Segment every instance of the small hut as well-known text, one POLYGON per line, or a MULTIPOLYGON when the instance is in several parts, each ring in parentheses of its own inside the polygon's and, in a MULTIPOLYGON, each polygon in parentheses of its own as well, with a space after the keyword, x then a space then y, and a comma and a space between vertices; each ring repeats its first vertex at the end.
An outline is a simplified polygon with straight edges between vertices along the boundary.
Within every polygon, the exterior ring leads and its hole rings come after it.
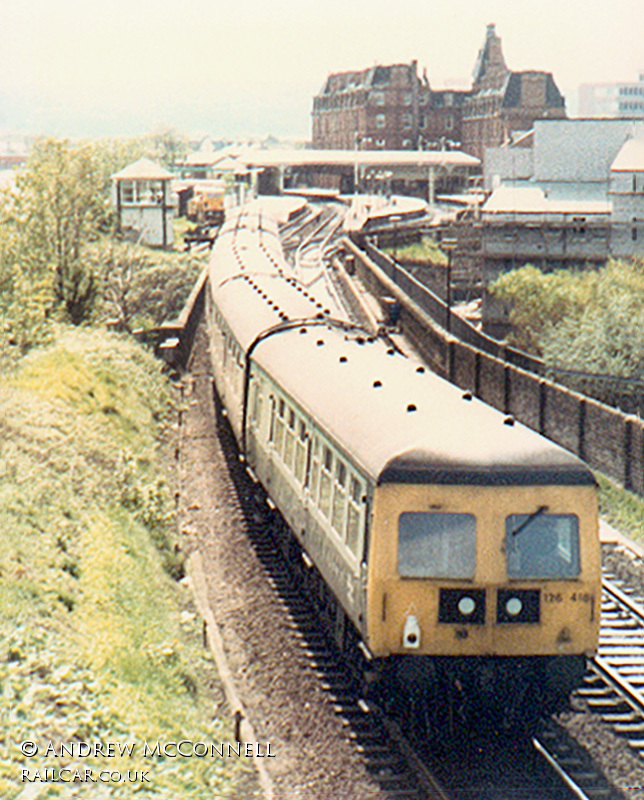
POLYGON ((167 170, 148 159, 143 158, 112 175, 113 187, 113 200, 117 210, 120 229, 135 231, 142 243, 152 246, 170 247, 173 243, 173 227, 174 207, 171 201, 170 183, 174 176, 167 170))

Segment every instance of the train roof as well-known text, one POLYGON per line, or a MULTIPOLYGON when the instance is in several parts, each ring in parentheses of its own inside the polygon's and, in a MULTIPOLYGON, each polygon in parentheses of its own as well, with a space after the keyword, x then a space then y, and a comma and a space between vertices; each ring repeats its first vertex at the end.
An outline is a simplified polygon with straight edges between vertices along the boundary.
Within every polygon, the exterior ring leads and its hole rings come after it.
POLYGON ((341 448, 377 483, 412 483, 500 485, 593 484, 595 479, 585 464, 574 455, 430 372, 427 368, 387 346, 386 342, 324 324, 288 329, 259 343, 253 357, 323 429, 328 430, 341 448))
POLYGON ((218 238, 210 265, 210 282, 214 300, 240 346, 262 367, 311 418, 377 483, 419 483, 500 485, 593 484, 595 479, 586 465, 576 456, 430 372, 416 360, 407 358, 382 340, 354 327, 338 307, 330 307, 289 274, 277 237, 277 227, 264 214, 252 212, 229 221, 218 238))
POLYGON ((328 292, 314 292, 294 277, 283 256, 276 223, 265 211, 254 208, 227 220, 218 237, 209 265, 209 279, 213 297, 240 346, 246 351, 260 334, 274 327, 296 320, 330 317, 348 322, 347 314, 328 292))

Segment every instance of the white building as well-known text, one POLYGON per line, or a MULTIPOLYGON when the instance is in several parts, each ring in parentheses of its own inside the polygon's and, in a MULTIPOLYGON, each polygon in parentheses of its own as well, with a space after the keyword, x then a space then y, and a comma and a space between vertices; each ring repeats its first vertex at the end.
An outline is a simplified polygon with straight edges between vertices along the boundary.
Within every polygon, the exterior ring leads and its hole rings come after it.
POLYGON ((644 117, 644 72, 640 72, 638 83, 616 83, 582 84, 579 89, 579 114, 583 117, 644 117))
POLYGON ((113 202, 117 210, 120 229, 124 231, 130 230, 136 232, 141 243, 153 246, 170 247, 173 243, 173 229, 174 207, 171 196, 170 183, 174 176, 167 170, 148 159, 143 158, 113 175, 113 202))
POLYGON ((610 194, 612 206, 611 254, 622 256, 644 256, 644 139, 630 139, 624 144, 611 166, 610 194))
MULTIPOLYGON (((480 211, 483 281, 486 287, 502 273, 531 263, 547 271, 563 267, 582 268, 605 263, 609 258, 644 257, 644 120, 599 119, 536 121, 531 147, 504 147, 485 152, 485 187, 492 192, 480 211)), ((506 310, 485 291, 482 313, 485 330, 493 335, 505 336, 508 326, 506 310)))

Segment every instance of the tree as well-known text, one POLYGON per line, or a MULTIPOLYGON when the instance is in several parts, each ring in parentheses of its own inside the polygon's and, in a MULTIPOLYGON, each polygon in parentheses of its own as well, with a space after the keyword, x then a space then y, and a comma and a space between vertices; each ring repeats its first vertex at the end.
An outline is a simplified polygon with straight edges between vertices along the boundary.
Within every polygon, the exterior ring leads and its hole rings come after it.
POLYGON ((538 355, 542 355, 542 342, 545 334, 564 319, 577 319, 595 292, 596 274, 592 272, 561 270, 546 274, 532 264, 521 268, 505 273, 490 286, 490 293, 510 306, 510 321, 513 327, 508 340, 523 350, 538 355))
POLYGON ((544 331, 540 341, 545 362, 550 366, 629 378, 641 378, 644 374, 644 264, 640 262, 623 262, 613 261, 595 274, 595 282, 593 294, 578 314, 568 316, 544 331))
POLYGON ((590 271, 559 270, 547 275, 531 265, 506 274, 492 285, 491 290, 495 295, 511 305, 510 319, 513 325, 512 341, 534 353, 541 355, 549 367, 626 377, 641 377, 644 373, 644 263, 640 261, 611 261, 601 269, 590 271))
POLYGON ((116 322, 120 328, 129 331, 136 327, 153 328, 179 314, 203 267, 203 261, 188 254, 164 253, 148 250, 138 245, 109 241, 102 244, 93 255, 97 270, 100 269, 102 290, 99 313, 104 318, 116 322))

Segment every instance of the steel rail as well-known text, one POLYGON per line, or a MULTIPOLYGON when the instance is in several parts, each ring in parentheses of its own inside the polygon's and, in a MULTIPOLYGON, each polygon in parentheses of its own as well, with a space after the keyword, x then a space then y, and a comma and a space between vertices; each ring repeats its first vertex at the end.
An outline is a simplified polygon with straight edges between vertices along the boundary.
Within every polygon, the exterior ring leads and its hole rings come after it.
POLYGON ((557 775, 574 796, 578 800, 592 800, 592 797, 586 793, 560 765, 556 759, 535 736, 531 740, 534 747, 541 757, 546 761, 549 766, 557 775))

